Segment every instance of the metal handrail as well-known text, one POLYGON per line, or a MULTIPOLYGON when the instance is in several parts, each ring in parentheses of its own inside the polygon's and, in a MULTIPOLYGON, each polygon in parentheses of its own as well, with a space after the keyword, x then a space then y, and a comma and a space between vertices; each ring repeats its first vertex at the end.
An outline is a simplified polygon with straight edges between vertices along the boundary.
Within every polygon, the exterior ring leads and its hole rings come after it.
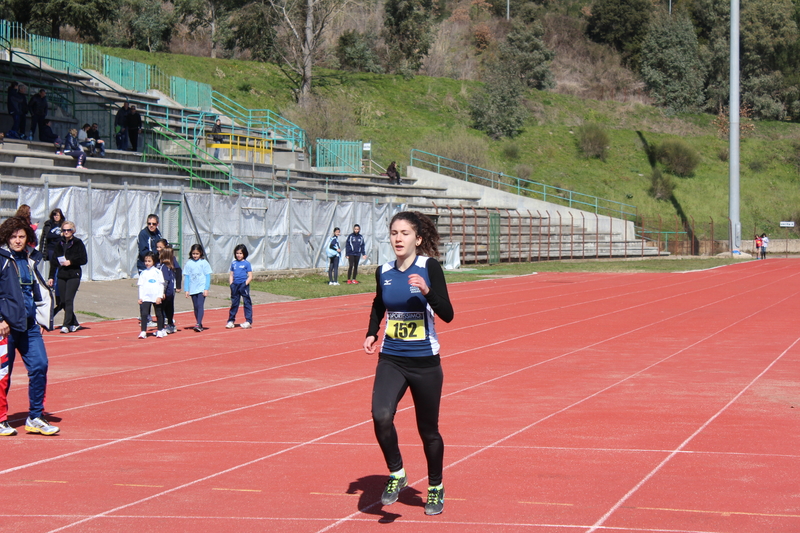
POLYGON ((539 197, 544 201, 565 205, 569 207, 630 220, 635 219, 637 215, 636 206, 565 189, 495 171, 486 169, 440 156, 416 149, 412 149, 410 156, 411 166, 433 169, 438 173, 448 172, 468 182, 472 181, 520 195, 525 195, 539 197), (507 179, 513 183, 504 182, 503 178, 507 179))

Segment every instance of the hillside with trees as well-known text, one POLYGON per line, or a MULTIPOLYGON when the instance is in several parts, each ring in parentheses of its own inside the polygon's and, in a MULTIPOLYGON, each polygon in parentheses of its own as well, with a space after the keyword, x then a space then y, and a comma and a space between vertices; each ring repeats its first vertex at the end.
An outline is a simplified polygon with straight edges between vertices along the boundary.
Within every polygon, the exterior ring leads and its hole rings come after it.
MULTIPOLYGON (((636 205, 647 218, 714 220, 723 225, 727 214, 727 136, 729 9, 728 0, 599 0, 591 1, 409 0, 354 1, 342 0, 178 0, 169 3, 159 0, 0 0, 5 17, 23 23, 30 32, 113 47, 112 54, 160 66, 168 73, 202 81, 252 107, 276 109, 307 129, 310 137, 372 140, 378 161, 408 161, 409 148, 419 148, 505 173, 636 205)), ((800 0, 743 0, 741 5, 742 159, 742 220, 745 236, 753 226, 766 230, 791 217, 799 218, 797 173, 800 162, 800 84, 798 79, 800 0)))

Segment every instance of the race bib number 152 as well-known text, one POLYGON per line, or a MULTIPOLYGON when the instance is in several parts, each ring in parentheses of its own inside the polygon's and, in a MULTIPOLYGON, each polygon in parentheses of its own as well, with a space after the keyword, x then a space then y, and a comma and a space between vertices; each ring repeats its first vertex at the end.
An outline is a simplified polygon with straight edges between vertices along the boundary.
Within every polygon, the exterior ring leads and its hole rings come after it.
POLYGON ((386 331, 387 336, 395 339, 408 341, 415 340, 425 340, 424 312, 395 312, 393 313, 388 313, 388 317, 386 331))

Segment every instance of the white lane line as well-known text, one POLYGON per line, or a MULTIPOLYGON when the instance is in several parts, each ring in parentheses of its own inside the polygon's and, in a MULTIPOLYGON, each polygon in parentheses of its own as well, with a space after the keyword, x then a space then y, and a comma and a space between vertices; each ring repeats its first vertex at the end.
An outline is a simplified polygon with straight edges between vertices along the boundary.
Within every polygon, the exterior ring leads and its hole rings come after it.
POLYGON ((618 509, 645 484, 654 476, 670 461, 698 435, 720 416, 746 392, 779 361, 783 358, 785 354, 800 342, 800 337, 793 342, 768 365, 727 403, 718 411, 699 427, 662 461, 631 489, 595 523, 592 527, 587 530, 587 533, 594 532, 608 520, 614 512, 618 509))

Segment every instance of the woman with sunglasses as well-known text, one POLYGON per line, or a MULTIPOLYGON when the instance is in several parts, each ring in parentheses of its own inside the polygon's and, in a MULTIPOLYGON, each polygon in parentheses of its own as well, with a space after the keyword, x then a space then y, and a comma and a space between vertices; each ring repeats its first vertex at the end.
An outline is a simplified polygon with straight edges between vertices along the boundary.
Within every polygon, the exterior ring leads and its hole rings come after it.
POLYGON ((137 239, 139 252, 137 264, 137 269, 139 273, 146 269, 144 258, 148 252, 152 252, 158 254, 157 243, 163 238, 158 228, 159 224, 159 217, 155 214, 148 214, 146 226, 140 232, 137 239))
POLYGON ((57 283, 57 300, 56 313, 62 309, 65 311, 64 320, 60 331, 63 333, 76 332, 80 327, 74 312, 74 300, 80 284, 82 273, 81 267, 89 262, 83 241, 75 236, 75 223, 66 220, 61 226, 62 238, 56 243, 50 269, 49 280, 50 287, 57 283))

